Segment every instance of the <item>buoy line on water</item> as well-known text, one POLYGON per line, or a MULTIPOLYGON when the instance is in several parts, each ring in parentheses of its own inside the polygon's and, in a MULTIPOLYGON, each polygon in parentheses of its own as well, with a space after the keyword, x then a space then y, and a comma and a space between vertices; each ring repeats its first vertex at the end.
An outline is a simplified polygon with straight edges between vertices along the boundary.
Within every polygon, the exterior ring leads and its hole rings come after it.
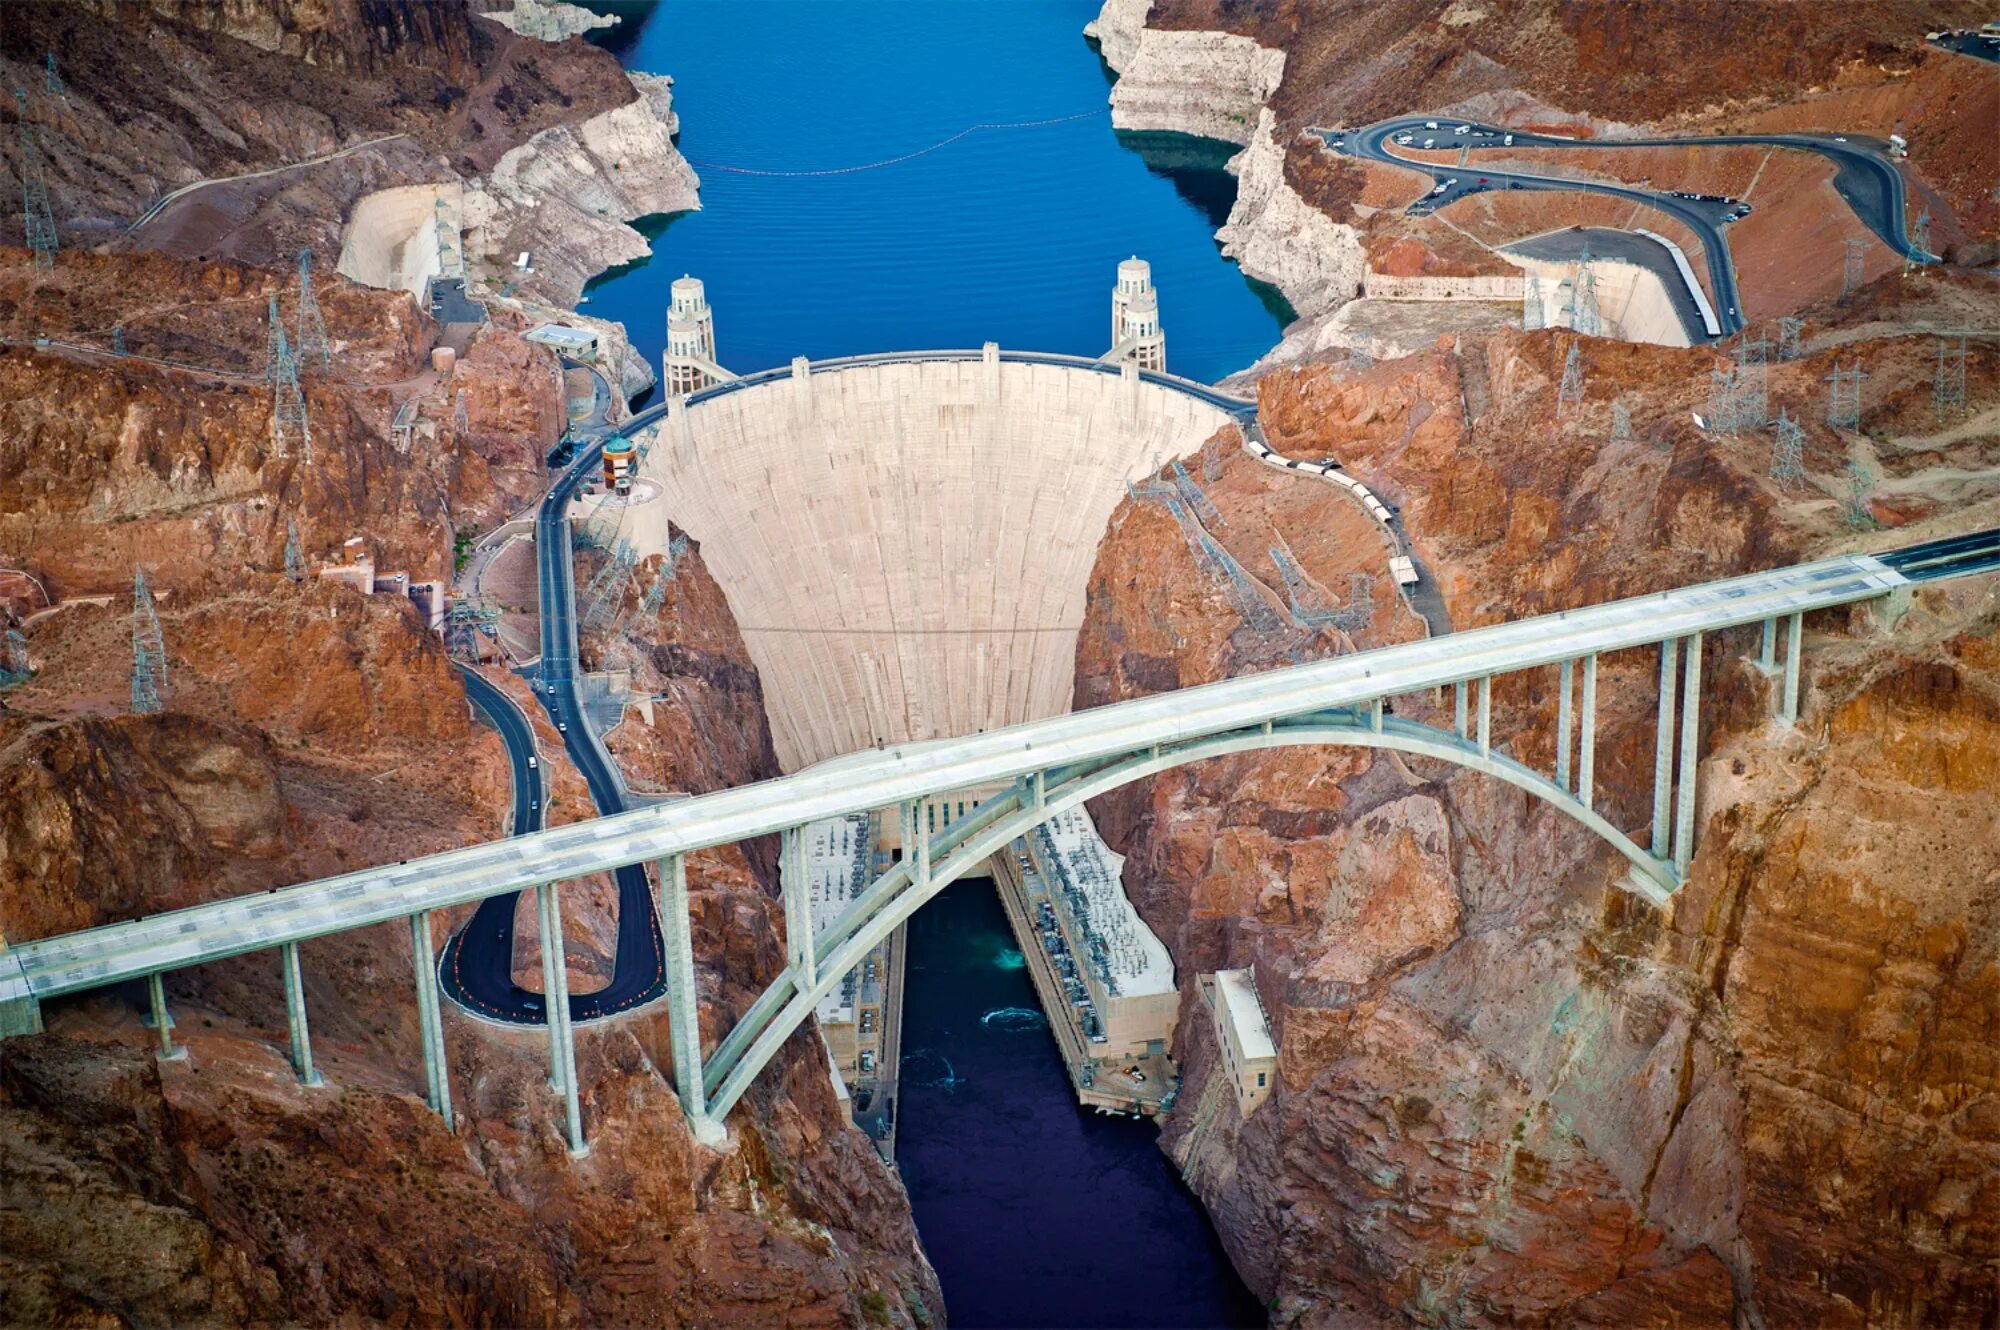
POLYGON ((794 178, 844 175, 897 165, 934 152, 979 131, 1010 130, 1051 126, 1110 114, 1109 106, 1090 111, 1046 119, 1012 122, 983 122, 972 125, 925 147, 887 159, 857 165, 811 170, 772 170, 725 164, 688 157, 687 161, 698 168, 754 176, 794 178))

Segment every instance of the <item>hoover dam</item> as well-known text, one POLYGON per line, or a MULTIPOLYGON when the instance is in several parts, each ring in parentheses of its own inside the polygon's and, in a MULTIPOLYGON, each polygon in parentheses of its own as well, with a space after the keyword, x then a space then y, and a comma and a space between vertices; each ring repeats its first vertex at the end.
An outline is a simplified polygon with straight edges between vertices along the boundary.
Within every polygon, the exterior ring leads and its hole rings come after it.
POLYGON ((995 352, 962 360, 913 360, 812 370, 699 400, 655 426, 642 471, 661 485, 665 513, 698 543, 731 605, 764 685, 779 759, 786 771, 876 746, 975 733, 1068 711, 1087 584, 1101 534, 1130 485, 1195 452, 1231 420, 1221 408, 1180 390, 1099 369, 1004 360, 995 352))

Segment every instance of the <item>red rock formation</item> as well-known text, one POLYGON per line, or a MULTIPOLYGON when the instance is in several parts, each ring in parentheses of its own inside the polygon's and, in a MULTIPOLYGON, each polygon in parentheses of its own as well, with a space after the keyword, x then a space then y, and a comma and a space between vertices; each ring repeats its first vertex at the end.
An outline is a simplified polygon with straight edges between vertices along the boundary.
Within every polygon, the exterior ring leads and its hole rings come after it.
MULTIPOLYGON (((1108 838, 1128 859, 1128 890, 1174 951, 1185 994, 1178 1035, 1184 1087, 1164 1140, 1212 1211, 1238 1267, 1284 1325, 1558 1323, 1971 1325, 1993 1316, 2000 1152, 1989 1106, 2000 1102, 2000 814, 1990 796, 2000 769, 2000 607, 1987 580, 1924 596, 1893 637, 1864 612, 1808 620, 1808 713, 1795 731, 1767 723, 1769 684, 1741 662, 1755 637, 1709 641, 1699 855, 1672 908, 1658 912, 1616 888, 1623 860, 1553 812, 1477 776, 1419 760, 1303 748, 1209 762, 1134 785, 1092 805, 1108 838), (1251 964, 1280 1042, 1279 1089, 1246 1123, 1223 1085, 1195 973, 1251 964)), ((1708 354, 1588 341, 1588 400, 1581 416, 1553 417, 1564 336, 1504 334, 1354 374, 1316 367, 1263 380, 1261 418, 1272 445, 1293 456, 1331 456, 1396 503, 1459 628, 1780 564, 1834 543, 1845 441, 1810 426, 1809 493, 1784 495, 1767 480, 1768 439, 1706 435, 1687 422, 1705 387, 1708 354), (1631 408, 1636 442, 1604 445, 1613 398, 1631 408)), ((1180 684, 1256 666, 1233 612, 1207 586, 1165 519, 1127 506, 1101 548, 1078 658, 1079 705, 1156 690, 1131 647, 1170 630, 1185 644, 1180 684)), ((1932 514, 1993 500, 1916 461, 1934 424, 1912 408, 1925 371, 1902 342, 1844 335, 1838 351, 1882 372, 1870 450, 1932 514)), ((1601 679, 1598 805, 1623 826, 1644 828, 1650 783, 1652 659, 1607 657, 1601 679)), ((1496 730, 1516 757, 1548 769, 1554 679, 1536 676, 1496 687, 1496 730)), ((1255 547, 1272 522, 1226 480, 1253 464, 1236 458, 1212 491, 1233 539, 1255 547)), ((1824 357, 1773 373, 1773 404, 1806 421, 1824 357)), ((1305 497, 1293 522, 1332 528, 1347 510, 1328 488, 1304 478, 1276 482, 1305 497)), ((1435 716, 1431 698, 1397 698, 1399 713, 1435 716)), ((1346 548, 1372 556, 1365 530, 1346 548)))

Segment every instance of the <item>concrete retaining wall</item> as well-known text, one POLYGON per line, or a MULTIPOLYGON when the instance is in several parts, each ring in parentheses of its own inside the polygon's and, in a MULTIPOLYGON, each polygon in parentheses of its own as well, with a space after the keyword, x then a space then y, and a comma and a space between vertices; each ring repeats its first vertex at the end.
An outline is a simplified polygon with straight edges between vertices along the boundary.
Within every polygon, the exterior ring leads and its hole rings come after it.
POLYGON ((1524 293, 1524 278, 1521 274, 1395 276, 1369 271, 1364 275, 1364 295, 1369 298, 1407 300, 1458 300, 1492 302, 1521 301, 1524 293))

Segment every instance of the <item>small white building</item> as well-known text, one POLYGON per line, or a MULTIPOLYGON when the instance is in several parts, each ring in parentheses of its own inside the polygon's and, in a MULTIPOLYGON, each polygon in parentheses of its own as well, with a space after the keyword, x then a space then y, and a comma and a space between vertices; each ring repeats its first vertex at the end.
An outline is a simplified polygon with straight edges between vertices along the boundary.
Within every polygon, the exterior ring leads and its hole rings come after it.
POLYGON ((525 335, 526 340, 546 346, 571 359, 588 362, 597 360, 599 346, 598 335, 594 330, 557 324, 540 324, 525 335))
POLYGON ((1276 1049, 1250 968, 1218 971, 1202 980, 1203 993, 1208 1002, 1226 1071, 1235 1085, 1240 1115, 1246 1117, 1270 1095, 1276 1076, 1276 1049))

